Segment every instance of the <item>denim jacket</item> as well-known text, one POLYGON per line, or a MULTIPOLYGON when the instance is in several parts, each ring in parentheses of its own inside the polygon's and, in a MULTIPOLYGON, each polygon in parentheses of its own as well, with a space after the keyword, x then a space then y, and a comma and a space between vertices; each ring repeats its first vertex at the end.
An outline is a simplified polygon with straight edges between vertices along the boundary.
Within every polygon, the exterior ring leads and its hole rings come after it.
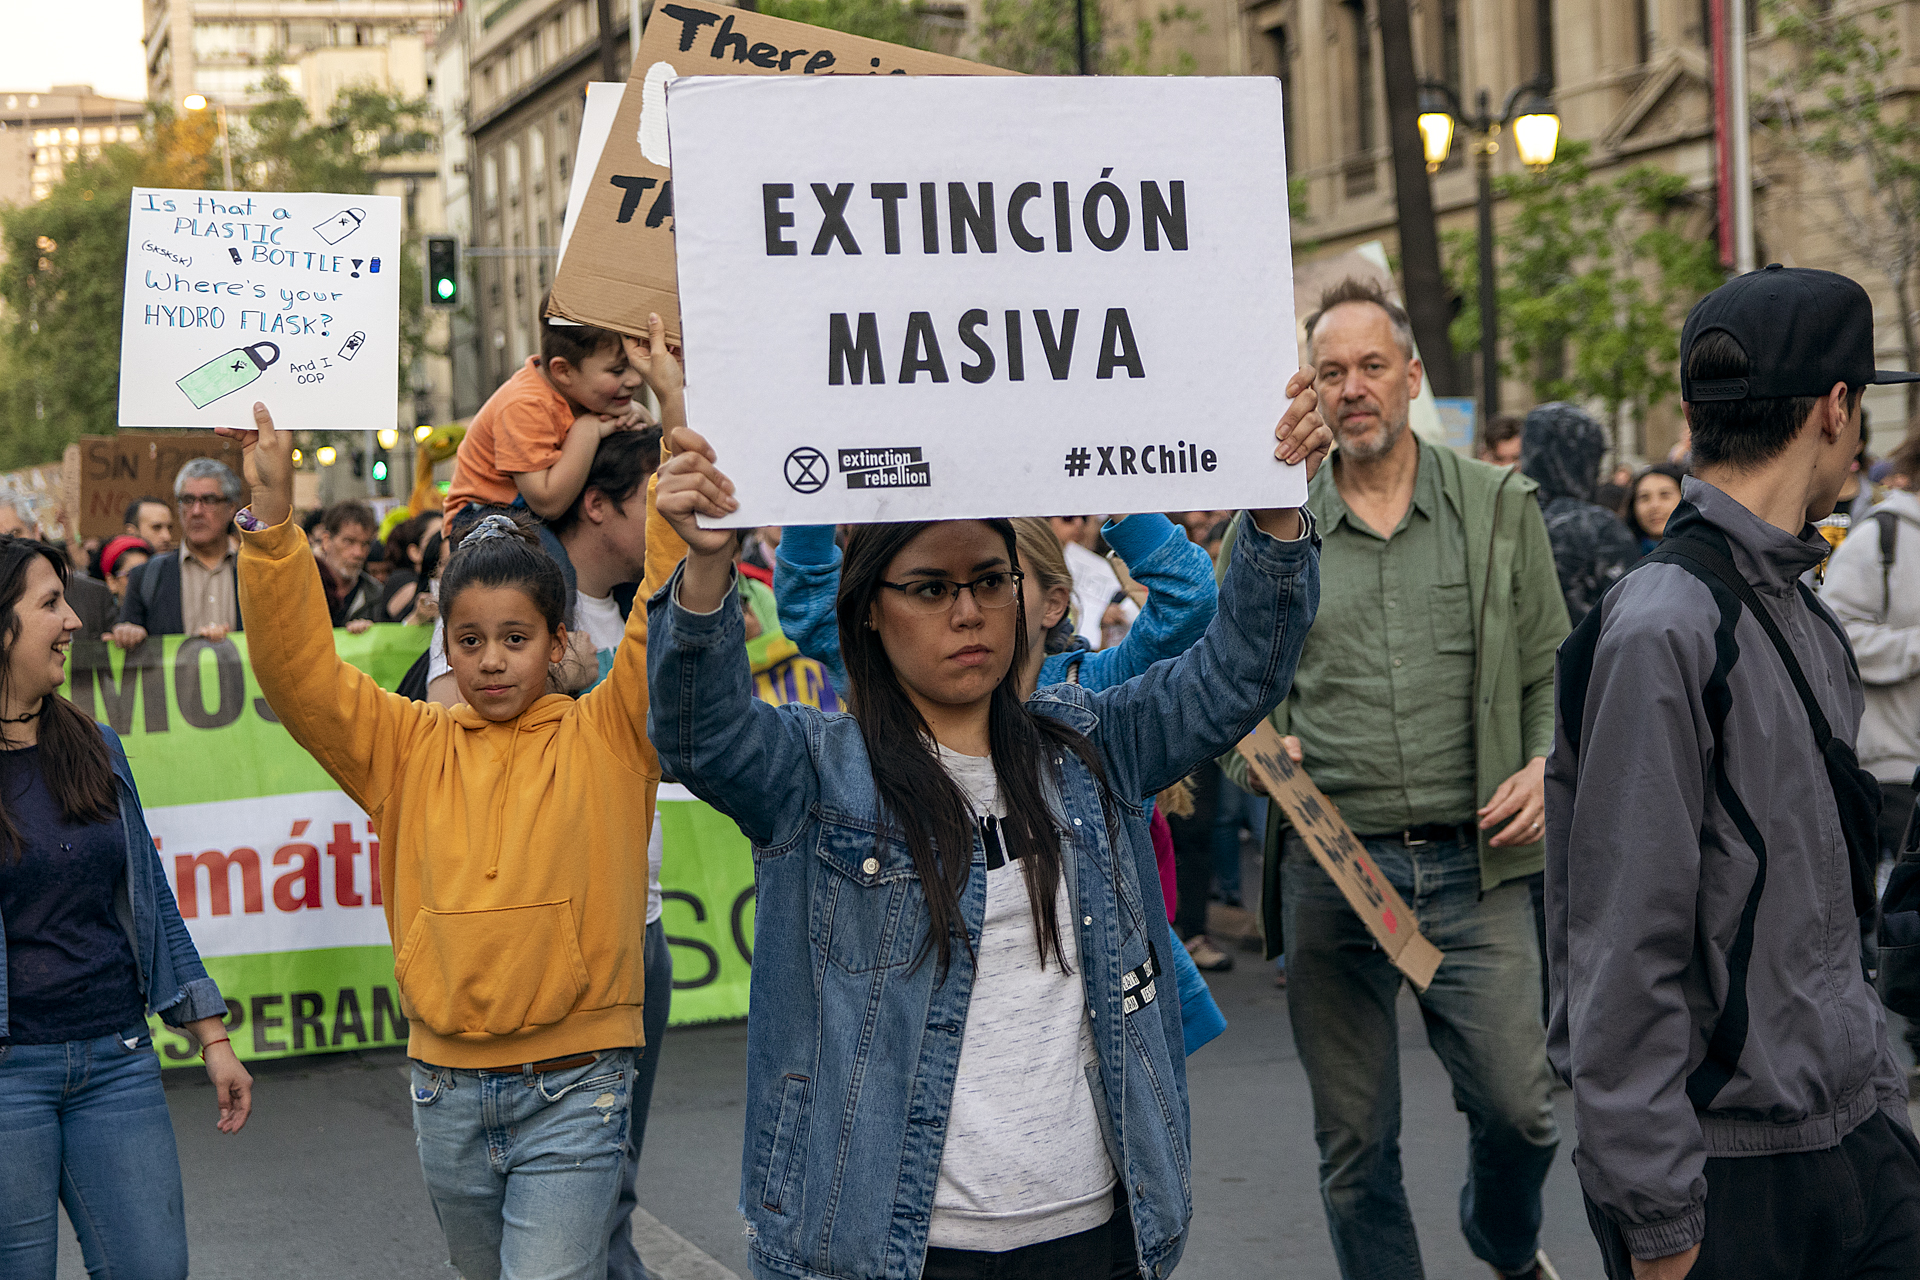
MULTIPOLYGON (((922 1269, 974 970, 967 949, 956 947, 944 982, 932 960, 916 965, 925 926, 922 892, 903 840, 877 841, 882 819, 860 729, 852 717, 753 700, 736 593, 705 616, 679 607, 679 572, 650 603, 651 734, 667 771, 738 823, 754 845, 757 895, 741 1201, 758 1278, 912 1280, 922 1269)), ((1142 1000, 1122 977, 1158 972, 1169 940, 1147 818, 1136 798, 1155 793, 1240 740, 1286 693, 1318 600, 1318 542, 1309 525, 1306 537, 1284 544, 1257 532, 1240 540, 1220 595, 1220 612, 1196 647, 1100 693, 1069 684, 1042 688, 1027 705, 1086 734, 1100 755, 1118 828, 1108 828, 1097 782, 1072 752, 1058 752, 1043 781, 1058 823, 1098 1066, 1088 1081, 1133 1217, 1143 1275, 1160 1280, 1179 1262, 1191 1213, 1188 1106, 1177 999, 1142 1000)), ((977 946, 986 896, 984 853, 977 841, 960 911, 977 946)))
MULTIPOLYGON (((1093 653, 1079 646, 1046 658, 1037 683, 1041 686, 1068 681, 1070 669, 1078 667, 1078 683, 1096 689, 1125 682, 1160 659, 1181 654, 1200 638, 1216 609, 1212 559, 1161 513, 1142 513, 1103 527, 1101 531, 1134 578, 1149 589, 1148 601, 1120 644, 1093 653)), ((782 630, 799 645, 801 653, 820 662, 844 699, 847 675, 841 657, 836 606, 842 559, 832 526, 788 526, 776 554, 774 587, 782 630)))
MULTIPOLYGON (((115 887, 114 912, 131 944, 140 989, 148 1011, 158 1013, 167 1024, 177 1026, 211 1016, 225 1016, 226 1006, 216 984, 207 974, 180 914, 143 814, 132 774, 118 735, 109 726, 97 725, 106 740, 118 788, 119 812, 126 845, 126 873, 115 887)), ((0 1038, 8 1035, 7 966, 0 962, 0 1038)), ((0 920, 0 956, 4 956, 4 920, 0 920)))

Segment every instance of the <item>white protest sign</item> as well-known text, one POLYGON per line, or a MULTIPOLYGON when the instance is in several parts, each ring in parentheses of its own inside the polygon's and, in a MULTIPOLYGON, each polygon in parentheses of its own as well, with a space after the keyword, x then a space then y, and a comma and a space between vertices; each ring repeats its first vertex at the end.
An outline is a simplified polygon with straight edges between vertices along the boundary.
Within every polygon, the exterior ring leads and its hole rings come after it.
POLYGON ((1274 432, 1296 364, 1280 85, 1269 78, 680 77, 667 86, 689 421, 712 442, 742 505, 723 525, 858 522, 1060 513, 1289 506, 1305 501, 1305 471, 1276 462, 1274 432))
POLYGON ((266 401, 283 429, 370 429, 390 427, 397 421, 400 200, 395 197, 309 193, 240 193, 134 188, 132 199, 123 318, 118 422, 125 427, 251 426, 253 402, 266 401))

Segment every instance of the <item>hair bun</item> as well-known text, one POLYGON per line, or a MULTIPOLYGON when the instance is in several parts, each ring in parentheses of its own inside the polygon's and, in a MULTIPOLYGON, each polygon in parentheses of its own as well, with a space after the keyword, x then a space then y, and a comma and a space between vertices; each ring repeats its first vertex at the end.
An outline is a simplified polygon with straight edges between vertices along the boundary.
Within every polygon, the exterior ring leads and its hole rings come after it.
POLYGON ((504 514, 494 513, 484 517, 464 536, 463 541, 479 542, 494 538, 520 538, 520 528, 511 517, 504 514))

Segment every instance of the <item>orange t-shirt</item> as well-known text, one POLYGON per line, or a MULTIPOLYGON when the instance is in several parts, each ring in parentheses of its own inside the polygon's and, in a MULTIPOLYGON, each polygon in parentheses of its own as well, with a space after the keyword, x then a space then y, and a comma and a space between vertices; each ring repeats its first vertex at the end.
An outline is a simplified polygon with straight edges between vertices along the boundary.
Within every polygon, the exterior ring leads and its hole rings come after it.
POLYGON ((520 496, 513 475, 549 469, 559 458, 568 433, 577 416, 570 402, 547 381, 535 358, 529 357, 525 365, 492 395, 473 418, 457 451, 454 473, 444 505, 444 515, 449 519, 468 503, 509 506, 520 496))

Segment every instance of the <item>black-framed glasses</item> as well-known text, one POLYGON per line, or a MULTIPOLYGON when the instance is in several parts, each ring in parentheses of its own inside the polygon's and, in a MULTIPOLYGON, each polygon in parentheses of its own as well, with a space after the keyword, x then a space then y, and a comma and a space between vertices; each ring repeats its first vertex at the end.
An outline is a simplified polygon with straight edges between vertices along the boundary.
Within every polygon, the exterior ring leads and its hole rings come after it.
POLYGON ((985 574, 967 583, 938 578, 927 578, 905 583, 882 581, 880 585, 900 593, 909 606, 916 612, 931 615, 949 610, 964 591, 971 591, 977 606, 983 609, 1001 609, 1013 604, 1019 593, 1018 588, 1025 575, 1017 570, 1003 570, 985 574))
POLYGON ((183 495, 178 498, 179 505, 183 511, 198 506, 211 507, 228 506, 233 505, 232 501, 228 499, 221 493, 211 495, 183 495))

